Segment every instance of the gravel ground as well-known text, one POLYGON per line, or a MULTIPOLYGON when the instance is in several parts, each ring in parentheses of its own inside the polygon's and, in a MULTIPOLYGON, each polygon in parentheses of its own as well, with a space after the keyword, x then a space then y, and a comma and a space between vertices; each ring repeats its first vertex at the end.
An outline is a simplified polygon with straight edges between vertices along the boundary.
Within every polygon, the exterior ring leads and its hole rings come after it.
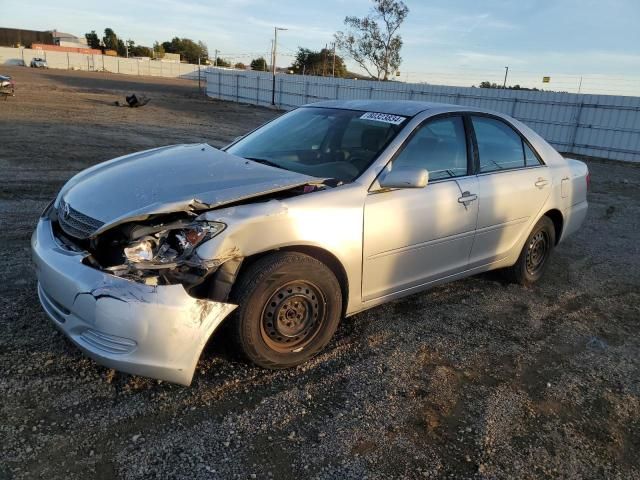
POLYGON ((640 169, 637 165, 589 161, 593 181, 588 219, 579 234, 558 248, 545 278, 538 286, 528 289, 505 283, 494 273, 460 281, 374 309, 345 320, 325 353, 298 369, 275 372, 262 370, 236 360, 223 334, 216 336, 203 354, 190 389, 119 373, 96 365, 59 334, 38 306, 28 242, 40 211, 72 174, 86 167, 124 153, 172 143, 205 142, 218 146, 274 116, 270 110, 203 99, 195 82, 79 72, 39 71, 16 67, 3 69, 17 80, 17 96, 0 104, 0 271, 4 280, 0 301, 0 478, 342 478, 640 478, 640 338, 637 334, 640 309, 640 169), (112 102, 131 92, 146 92, 152 103, 141 109, 116 108, 112 102))

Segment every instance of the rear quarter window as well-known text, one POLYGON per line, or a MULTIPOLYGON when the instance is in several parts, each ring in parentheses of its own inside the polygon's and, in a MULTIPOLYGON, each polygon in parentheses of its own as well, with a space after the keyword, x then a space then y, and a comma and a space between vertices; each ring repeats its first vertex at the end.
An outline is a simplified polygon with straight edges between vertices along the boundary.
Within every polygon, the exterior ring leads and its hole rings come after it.
POLYGON ((525 160, 526 166, 532 166, 541 165, 542 163, 540 159, 527 143, 523 141, 523 145, 525 156, 525 160))

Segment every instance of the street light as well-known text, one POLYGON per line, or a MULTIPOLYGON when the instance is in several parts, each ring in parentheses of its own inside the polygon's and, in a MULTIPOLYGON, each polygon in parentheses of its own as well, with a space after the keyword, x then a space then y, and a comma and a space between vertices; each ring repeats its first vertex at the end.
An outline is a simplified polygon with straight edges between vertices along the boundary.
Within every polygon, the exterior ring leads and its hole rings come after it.
POLYGON ((272 105, 275 105, 275 91, 276 77, 275 79, 276 73, 276 61, 277 43, 277 39, 278 31, 285 31, 289 29, 278 27, 274 27, 274 39, 272 57, 272 105))

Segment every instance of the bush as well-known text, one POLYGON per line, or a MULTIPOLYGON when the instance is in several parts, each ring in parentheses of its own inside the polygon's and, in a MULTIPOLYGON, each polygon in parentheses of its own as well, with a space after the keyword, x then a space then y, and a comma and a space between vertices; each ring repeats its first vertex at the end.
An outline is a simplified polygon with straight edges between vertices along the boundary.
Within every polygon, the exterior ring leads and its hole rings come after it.
POLYGON ((267 64, 266 60, 262 57, 261 57, 251 61, 250 68, 251 66, 251 70, 262 71, 267 71, 267 64))

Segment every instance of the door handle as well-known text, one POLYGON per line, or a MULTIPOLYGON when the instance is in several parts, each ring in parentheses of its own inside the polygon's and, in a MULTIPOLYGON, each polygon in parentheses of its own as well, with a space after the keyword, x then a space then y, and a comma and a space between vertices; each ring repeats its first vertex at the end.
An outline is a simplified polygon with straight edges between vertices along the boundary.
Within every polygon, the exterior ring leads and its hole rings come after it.
POLYGON ((541 189, 545 187, 548 183, 549 182, 545 179, 541 177, 533 184, 538 188, 541 189))
POLYGON ((458 198, 458 202, 464 204, 465 206, 469 203, 478 199, 476 194, 471 194, 470 192, 466 191, 464 192, 463 192, 462 196, 458 198))

